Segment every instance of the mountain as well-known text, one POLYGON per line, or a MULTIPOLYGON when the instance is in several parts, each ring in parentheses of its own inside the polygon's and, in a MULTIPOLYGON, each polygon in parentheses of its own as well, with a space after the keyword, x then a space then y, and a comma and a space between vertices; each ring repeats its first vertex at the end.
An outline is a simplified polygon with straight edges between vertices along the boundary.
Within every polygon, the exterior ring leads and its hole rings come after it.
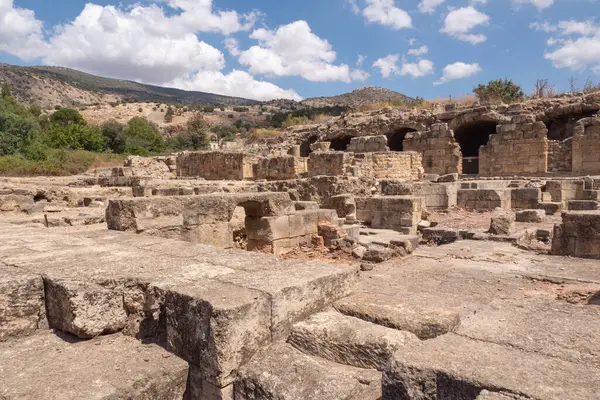
POLYGON ((328 97, 319 97, 306 99, 300 102, 302 105, 310 107, 342 106, 344 107, 355 108, 362 105, 380 102, 398 101, 407 102, 415 100, 405 95, 388 89, 377 87, 363 87, 348 93, 336 96, 328 97))
POLYGON ((261 102, 242 98, 232 97, 202 92, 191 91, 147 85, 131 81, 99 77, 72 69, 60 67, 37 66, 25 67, 6 64, 0 64, 0 81, 8 81, 14 93, 18 99, 31 105, 36 104, 48 109, 57 106, 75 106, 120 101, 193 104, 214 105, 255 105, 261 102))

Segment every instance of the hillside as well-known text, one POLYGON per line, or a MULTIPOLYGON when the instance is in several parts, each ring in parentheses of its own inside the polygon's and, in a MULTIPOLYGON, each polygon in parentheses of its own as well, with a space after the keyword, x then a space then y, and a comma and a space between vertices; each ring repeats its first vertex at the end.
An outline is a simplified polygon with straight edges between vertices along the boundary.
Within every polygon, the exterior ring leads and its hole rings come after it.
POLYGON ((382 102, 395 101, 408 102, 414 100, 414 99, 400 93, 387 89, 379 87, 363 87, 348 93, 336 96, 328 97, 319 97, 306 99, 301 102, 302 105, 309 107, 341 106, 345 107, 354 108, 367 104, 382 102))
POLYGON ((26 103, 39 105, 45 108, 52 108, 56 106, 75 106, 114 102, 120 100, 139 102, 173 103, 215 105, 254 105, 260 102, 247 99, 225 96, 202 92, 188 91, 142 84, 136 82, 100 77, 63 67, 25 67, 6 64, 0 64, 0 81, 8 81, 18 99, 26 103))

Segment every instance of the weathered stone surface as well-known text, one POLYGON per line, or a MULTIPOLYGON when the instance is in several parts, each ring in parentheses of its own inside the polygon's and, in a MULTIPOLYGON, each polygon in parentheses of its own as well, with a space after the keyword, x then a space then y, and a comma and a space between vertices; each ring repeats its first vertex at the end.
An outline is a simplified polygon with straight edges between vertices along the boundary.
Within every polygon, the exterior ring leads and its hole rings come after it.
POLYGON ((12 337, 26 336, 34 333, 45 319, 44 288, 41 276, 26 272, 18 268, 5 266, 0 262, 0 342, 12 337))
POLYGON ((320 357, 338 363, 363 368, 369 368, 383 370, 392 354, 407 344, 418 341, 417 337, 411 333, 388 328, 356 318, 347 316, 334 311, 328 311, 314 315, 307 320, 294 325, 291 332, 288 342, 303 352, 311 355, 320 357))
POLYGON ((433 400, 442 398, 463 399, 474 399, 485 389, 491 389, 502 392, 517 393, 525 397, 553 400, 575 399, 588 400, 596 399, 600 386, 600 372, 594 365, 576 364, 530 352, 525 352, 496 344, 472 340, 451 333, 434 339, 407 346, 395 354, 394 359, 384 374, 383 381, 383 400, 416 399, 433 400))
POLYGON ((286 344, 277 344, 260 353, 249 363, 240 369, 239 376, 234 386, 236 400, 260 400, 267 399, 290 400, 330 400, 335 399, 358 400, 375 400, 381 398, 381 386, 380 375, 377 371, 360 369, 333 363, 323 359, 306 355, 286 344))
POLYGON ((600 258, 600 211, 569 211, 562 213, 562 224, 555 225, 552 246, 552 254, 559 255, 568 255, 576 257, 588 258, 592 258, 596 259, 600 258))
POLYGON ((335 307, 339 312, 387 327, 413 333, 421 339, 429 339, 453 331, 460 324, 460 317, 458 312, 448 309, 420 307, 406 304, 389 296, 361 293, 341 300, 335 303, 335 307))
POLYGON ((203 377, 203 373, 202 369, 193 365, 189 365, 188 392, 188 396, 184 399, 195 400, 234 400, 234 394, 233 383, 223 388, 206 381, 203 377))
POLYGON ((521 222, 540 223, 544 221, 546 214, 544 210, 533 209, 531 210, 524 210, 516 212, 516 222, 521 222))
POLYGON ((82 282, 46 277, 44 281, 46 292, 46 304, 49 326, 53 328, 76 335, 81 338, 92 338, 102 334, 118 332, 125 327, 127 319, 123 301, 123 291, 108 289, 94 283, 82 282))
POLYGON ((168 349, 180 357, 199 368, 204 379, 221 388, 233 382, 235 370, 243 363, 248 361, 260 348, 271 341, 271 303, 266 295, 255 290, 216 281, 206 280, 205 281, 165 288, 166 337, 168 349))
POLYGON ((285 337, 295 322, 305 319, 315 312, 321 311, 337 300, 349 295, 355 291, 358 280, 358 272, 357 268, 345 265, 310 262, 290 261, 280 264, 279 268, 263 271, 259 274, 250 271, 216 277, 218 280, 257 290, 268 295, 271 300, 271 331, 274 337, 285 337))
POLYGON ((437 180, 437 182, 442 183, 446 183, 457 182, 458 180, 458 174, 456 173, 451 173, 453 174, 448 174, 440 176, 437 180))
POLYGON ((137 340, 118 334, 105 336, 88 341, 77 341, 71 336, 57 336, 47 331, 25 338, 0 344, 0 398, 10 400, 35 399, 45 399, 50 398, 58 400, 85 399, 109 400, 116 399, 140 399, 149 400, 182 399, 187 385, 188 370, 187 363, 156 345, 145 345, 137 340))
POLYGON ((493 215, 491 221, 489 232, 494 235, 509 235, 515 232, 515 215, 511 213, 498 213, 493 215))

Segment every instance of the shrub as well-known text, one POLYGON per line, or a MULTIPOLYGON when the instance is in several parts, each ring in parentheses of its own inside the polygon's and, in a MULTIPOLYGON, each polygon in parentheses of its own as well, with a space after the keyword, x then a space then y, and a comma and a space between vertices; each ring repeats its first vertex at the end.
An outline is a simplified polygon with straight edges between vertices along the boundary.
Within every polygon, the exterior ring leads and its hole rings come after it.
POLYGON ((485 102, 501 101, 509 103, 521 100, 524 96, 523 91, 519 85, 515 84, 512 80, 506 79, 500 79, 491 81, 486 85, 479 85, 472 90, 480 101, 485 102))
POLYGON ((126 144, 125 125, 120 123, 115 120, 111 120, 106 122, 102 125, 100 129, 101 133, 104 138, 106 148, 111 151, 115 153, 125 153, 126 144))
POLYGON ((288 115, 288 118, 282 123, 282 127, 285 128, 293 126, 302 125, 306 125, 310 123, 309 117, 305 116, 299 116, 295 117, 291 115, 288 115))
POLYGON ((128 122, 124 132, 126 137, 125 152, 137 155, 147 155, 151 153, 157 153, 162 151, 164 147, 164 140, 157 126, 144 118, 140 117, 134 117, 128 122))
POLYGON ((50 117, 50 121, 53 123, 65 125, 76 124, 85 125, 86 123, 82 115, 77 110, 70 108, 63 108, 53 113, 50 117))
POLYGON ((164 122, 169 123, 171 123, 173 120, 174 114, 174 110, 169 106, 164 117, 164 122))
POLYGON ((242 113, 244 112, 248 112, 249 110, 249 108, 247 107, 243 107, 235 106, 237 107, 233 107, 233 111, 242 113))
POLYGON ((37 105, 32 105, 29 110, 29 111, 33 116, 38 117, 42 114, 42 110, 41 106, 37 105))
POLYGON ((83 150, 94 152, 102 152, 105 147, 105 141, 98 127, 94 126, 89 126, 81 124, 73 124, 63 125, 59 123, 52 124, 43 132, 42 137, 44 143, 49 147, 60 149, 83 150))

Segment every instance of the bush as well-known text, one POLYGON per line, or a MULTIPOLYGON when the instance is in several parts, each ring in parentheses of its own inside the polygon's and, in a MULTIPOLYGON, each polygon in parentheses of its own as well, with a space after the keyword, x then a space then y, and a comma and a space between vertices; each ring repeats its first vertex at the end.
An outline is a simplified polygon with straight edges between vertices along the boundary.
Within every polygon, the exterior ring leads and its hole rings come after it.
POLYGON ((32 115, 36 117, 38 117, 42 114, 42 110, 41 106, 37 105, 32 105, 29 110, 32 115))
POLYGON ((487 102, 502 101, 508 103, 514 102, 520 100, 524 97, 523 91, 519 85, 515 84, 512 80, 506 79, 500 79, 491 81, 486 85, 479 85, 472 90, 479 100, 483 102, 487 102))
POLYGON ((12 113, 0 113, 0 155, 11 155, 22 154, 25 149, 40 133, 40 127, 33 116, 24 116, 12 113))
POLYGON ((75 124, 84 125, 86 124, 86 122, 81 114, 77 110, 69 108, 62 108, 54 112, 50 117, 50 121, 53 123, 65 125, 75 124))
POLYGON ((173 120, 174 114, 174 110, 169 106, 164 117, 164 122, 167 123, 171 123, 173 120))
POLYGON ((302 125, 306 125, 310 123, 309 117, 305 116, 300 116, 294 117, 288 114, 288 118, 282 123, 282 127, 285 128, 293 126, 302 125))
POLYGON ((235 106, 237 107, 233 107, 233 111, 242 113, 244 112, 248 112, 249 110, 249 108, 247 107, 243 107, 235 106))
POLYGON ((192 150, 198 150, 207 148, 209 140, 208 133, 208 125, 200 114, 195 114, 187 123, 185 131, 174 136, 170 144, 175 148, 181 150, 189 149, 192 150))
POLYGON ((102 152, 105 148, 105 141, 98 127, 94 126, 89 126, 81 124, 73 124, 63 125, 59 123, 49 125, 51 126, 43 132, 42 137, 43 142, 49 147, 59 149, 84 150, 94 152, 102 152))
POLYGON ((125 148, 125 152, 132 154, 145 156, 151 153, 156 153, 161 152, 164 148, 164 140, 157 126, 144 118, 138 117, 133 117, 128 123, 124 131, 126 139, 125 148))
POLYGON ((125 125, 120 123, 115 120, 105 122, 101 127, 100 130, 105 142, 106 149, 107 149, 115 153, 125 153, 126 144, 125 125))
POLYGON ((230 125, 226 125, 220 124, 221 125, 216 125, 211 128, 210 131, 217 134, 217 137, 222 140, 227 141, 235 141, 236 137, 237 129, 234 127, 230 125))

